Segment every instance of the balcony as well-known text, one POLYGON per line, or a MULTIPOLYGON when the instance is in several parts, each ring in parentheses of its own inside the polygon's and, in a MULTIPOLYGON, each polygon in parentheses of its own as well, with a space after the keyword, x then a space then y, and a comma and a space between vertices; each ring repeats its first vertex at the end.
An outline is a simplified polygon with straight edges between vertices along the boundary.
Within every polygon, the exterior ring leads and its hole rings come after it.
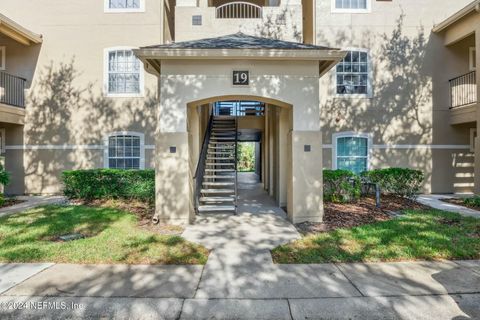
POLYGON ((188 0, 178 1, 175 10, 175 42, 195 40, 217 37, 241 32, 252 35, 272 38, 289 41, 302 42, 303 28, 303 18, 302 5, 301 1, 291 1, 287 4, 279 4, 276 6, 260 6, 254 3, 239 1, 224 3, 217 6, 197 5, 196 2, 192 3, 188 0))
POLYGON ((4 72, 0 72, 0 116, 1 122, 17 124, 23 124, 25 115, 25 92, 26 80, 22 78, 8 74, 4 72))
POLYGON ((452 112, 451 124, 458 124, 476 121, 477 91, 476 70, 449 80, 450 90, 450 108, 452 112))

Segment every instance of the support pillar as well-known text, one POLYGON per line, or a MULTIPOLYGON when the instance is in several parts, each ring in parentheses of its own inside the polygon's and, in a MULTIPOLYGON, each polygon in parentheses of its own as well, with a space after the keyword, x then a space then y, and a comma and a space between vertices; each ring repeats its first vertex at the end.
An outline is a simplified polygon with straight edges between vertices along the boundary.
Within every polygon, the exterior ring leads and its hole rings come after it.
MULTIPOLYGON (((480 140, 477 138, 475 140, 475 145, 474 168, 474 190, 475 194, 480 194, 480 144, 479 146, 480 140)), ((480 27, 478 27, 475 32, 476 52, 476 60, 478 66, 480 59, 480 27)), ((480 103, 477 103, 476 108, 476 119, 477 137, 480 131, 480 103)), ((480 102, 480 72, 477 71, 476 75, 477 93, 477 102, 480 102)))

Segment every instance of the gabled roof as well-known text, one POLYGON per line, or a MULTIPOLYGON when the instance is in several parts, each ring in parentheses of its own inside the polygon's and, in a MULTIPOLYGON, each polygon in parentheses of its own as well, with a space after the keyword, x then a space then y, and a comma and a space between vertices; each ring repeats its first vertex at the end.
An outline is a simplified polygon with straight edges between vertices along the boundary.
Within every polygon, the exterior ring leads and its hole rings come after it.
POLYGON ((0 14, 0 33, 4 34, 9 37, 22 44, 27 45, 34 44, 38 44, 42 42, 42 36, 31 31, 25 28, 19 24, 4 15, 0 14))
POLYGON ((445 20, 440 23, 435 25, 433 29, 433 32, 437 33, 442 31, 446 29, 452 25, 465 17, 470 14, 474 12, 479 12, 480 10, 480 0, 476 0, 471 3, 445 20))
POLYGON ((167 44, 143 47, 140 49, 267 49, 300 50, 335 50, 335 49, 326 47, 300 43, 285 41, 253 36, 239 32, 239 33, 212 38, 167 44))

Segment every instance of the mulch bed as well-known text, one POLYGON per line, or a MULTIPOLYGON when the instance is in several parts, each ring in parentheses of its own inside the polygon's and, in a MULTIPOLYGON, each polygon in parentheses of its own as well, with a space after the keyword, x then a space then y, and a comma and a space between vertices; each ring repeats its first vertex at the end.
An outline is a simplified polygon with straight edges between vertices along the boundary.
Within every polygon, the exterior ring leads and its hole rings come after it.
POLYGON ((152 217, 154 216, 155 210, 154 206, 147 203, 135 200, 96 200, 86 201, 76 200, 71 202, 72 204, 96 207, 104 207, 113 208, 131 213, 137 216, 139 221, 138 224, 142 229, 164 235, 181 235, 185 229, 180 226, 167 225, 161 224, 152 224, 152 217))
POLYGON ((8 207, 25 202, 26 201, 20 200, 19 200, 12 198, 6 198, 5 200, 4 198, 4 203, 0 205, 0 208, 4 208, 8 207))
POLYGON ((464 199, 450 198, 442 198, 444 199, 440 199, 440 201, 452 204, 461 206, 472 209, 476 210, 480 210, 480 207, 472 205, 465 204, 463 200, 464 199))
POLYGON ((375 206, 375 197, 364 197, 353 203, 345 204, 325 203, 324 208, 325 214, 323 223, 311 223, 307 222, 296 225, 297 229, 303 234, 326 232, 342 228, 351 228, 380 221, 386 221, 394 218, 394 214, 407 209, 423 210, 429 208, 419 203, 403 198, 385 195, 381 197, 381 208, 375 206))

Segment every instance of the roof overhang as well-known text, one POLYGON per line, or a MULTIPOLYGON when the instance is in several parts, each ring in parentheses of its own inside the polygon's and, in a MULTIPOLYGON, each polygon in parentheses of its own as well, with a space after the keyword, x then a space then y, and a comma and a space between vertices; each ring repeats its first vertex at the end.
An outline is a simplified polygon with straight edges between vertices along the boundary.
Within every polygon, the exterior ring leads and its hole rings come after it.
POLYGON ((10 38, 24 45, 29 46, 33 44, 38 44, 42 42, 42 36, 30 31, 7 17, 1 14, 0 15, 0 33, 5 35, 10 38))
POLYGON ((480 11, 480 0, 475 0, 464 8, 451 16, 442 22, 434 26, 433 31, 435 33, 441 32, 445 30, 452 25, 461 20, 467 16, 473 13, 479 13, 480 11))
POLYGON ((283 61, 319 61, 319 68, 320 76, 324 74, 344 58, 347 52, 340 50, 295 49, 201 49, 167 48, 141 48, 133 50, 135 54, 144 64, 146 71, 154 74, 159 75, 161 71, 161 63, 165 60, 260 60, 283 61))

